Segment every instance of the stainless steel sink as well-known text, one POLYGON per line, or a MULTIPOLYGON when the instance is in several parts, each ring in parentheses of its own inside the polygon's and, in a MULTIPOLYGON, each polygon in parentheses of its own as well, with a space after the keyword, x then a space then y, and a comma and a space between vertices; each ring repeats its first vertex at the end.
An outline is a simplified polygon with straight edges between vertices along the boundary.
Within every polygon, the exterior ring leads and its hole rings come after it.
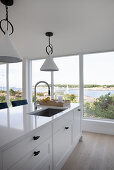
POLYGON ((51 108, 47 108, 47 109, 36 112, 31 115, 39 116, 50 117, 59 113, 65 110, 66 110, 66 108, 60 109, 51 108))

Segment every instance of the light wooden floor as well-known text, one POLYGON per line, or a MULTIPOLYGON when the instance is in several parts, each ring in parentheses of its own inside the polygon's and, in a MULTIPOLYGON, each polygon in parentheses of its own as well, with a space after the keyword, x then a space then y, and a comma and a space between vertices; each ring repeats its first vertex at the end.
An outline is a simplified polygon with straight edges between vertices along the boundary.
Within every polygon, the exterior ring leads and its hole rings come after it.
POLYGON ((83 141, 78 143, 77 147, 76 147, 66 163, 62 169, 63 170, 114 170, 114 136, 100 134, 90 133, 83 133, 83 141))

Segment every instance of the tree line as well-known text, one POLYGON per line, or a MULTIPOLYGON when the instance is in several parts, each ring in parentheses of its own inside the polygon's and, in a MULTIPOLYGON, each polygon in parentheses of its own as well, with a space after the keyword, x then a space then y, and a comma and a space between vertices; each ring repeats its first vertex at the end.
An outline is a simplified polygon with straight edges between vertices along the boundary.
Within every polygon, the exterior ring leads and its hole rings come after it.
MULTIPOLYGON (((84 88, 92 88, 101 87, 106 88, 110 88, 114 87, 114 84, 110 85, 105 85, 91 84, 84 84, 84 88)), ((68 88, 66 87, 71 88, 79 88, 79 85, 77 84, 56 84, 53 86, 60 88, 68 88)), ((43 85, 39 85, 39 87, 43 87, 43 88, 47 87, 45 84, 43 85)), ((50 85, 51 87, 51 84, 50 85)))

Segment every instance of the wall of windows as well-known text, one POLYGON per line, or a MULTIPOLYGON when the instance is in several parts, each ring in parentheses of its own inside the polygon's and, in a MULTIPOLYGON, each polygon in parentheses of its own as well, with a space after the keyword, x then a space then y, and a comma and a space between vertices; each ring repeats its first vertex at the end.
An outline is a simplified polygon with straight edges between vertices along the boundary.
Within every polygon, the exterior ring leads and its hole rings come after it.
MULTIPOLYGON (((114 67, 113 65, 114 61, 114 52, 106 53, 94 54, 84 55, 84 117, 110 119, 114 119, 114 81, 113 77, 114 67)), ((57 98, 60 96, 73 102, 79 102, 79 56, 70 56, 66 57, 55 58, 54 60, 58 67, 60 71, 54 73, 54 97, 57 98)), ((22 98, 22 63, 15 63, 13 64, 9 64, 9 84, 10 100, 17 100, 22 98)), ((40 69, 44 61, 45 60, 33 60, 32 63, 32 96, 34 102, 34 87, 37 82, 42 80, 47 82, 51 85, 51 72, 44 72, 40 71, 40 69)), ((1 64, 0 67, 0 102, 6 101, 6 85, 7 69, 6 64, 1 64)), ((40 84, 37 89, 37 99, 42 99, 48 96, 48 90, 46 84, 40 84)))
POLYGON ((105 53, 95 54, 88 55, 84 55, 84 117, 95 118, 110 119, 114 119, 114 80, 113 76, 114 70, 114 52, 110 52, 105 53))

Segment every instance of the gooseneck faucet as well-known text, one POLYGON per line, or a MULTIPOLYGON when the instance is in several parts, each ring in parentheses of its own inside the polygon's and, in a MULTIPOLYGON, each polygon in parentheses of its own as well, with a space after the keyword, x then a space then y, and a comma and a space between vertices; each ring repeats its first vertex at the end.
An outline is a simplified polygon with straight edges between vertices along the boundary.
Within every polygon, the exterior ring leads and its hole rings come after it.
POLYGON ((50 97, 50 88, 49 84, 45 81, 40 81, 36 83, 35 85, 34 92, 35 98, 34 105, 36 110, 37 108, 36 95, 36 90, 37 86, 41 83, 45 83, 48 87, 48 94, 50 97))

